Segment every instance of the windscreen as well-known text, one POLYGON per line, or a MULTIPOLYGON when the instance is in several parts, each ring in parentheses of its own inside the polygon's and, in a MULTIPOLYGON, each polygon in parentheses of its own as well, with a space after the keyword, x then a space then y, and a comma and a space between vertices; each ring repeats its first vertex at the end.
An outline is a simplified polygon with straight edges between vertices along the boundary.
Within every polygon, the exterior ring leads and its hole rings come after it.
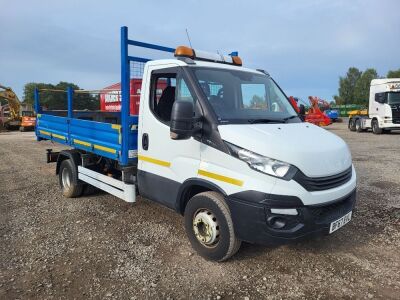
POLYGON ((290 118, 295 118, 297 115, 287 98, 273 80, 267 75, 243 71, 213 68, 193 67, 194 74, 199 84, 218 117, 219 122, 224 123, 258 123, 283 122, 290 118))
POLYGON ((388 104, 400 104, 400 92, 389 92, 388 95, 388 104))

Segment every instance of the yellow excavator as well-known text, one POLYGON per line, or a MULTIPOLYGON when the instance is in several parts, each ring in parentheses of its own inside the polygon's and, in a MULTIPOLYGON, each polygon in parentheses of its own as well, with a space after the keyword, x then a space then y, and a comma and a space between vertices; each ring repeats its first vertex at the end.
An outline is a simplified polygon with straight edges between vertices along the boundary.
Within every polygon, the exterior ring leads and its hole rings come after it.
POLYGON ((0 99, 5 99, 9 104, 0 108, 0 120, 3 126, 7 129, 12 129, 19 128, 20 131, 25 131, 29 129, 33 130, 35 125, 36 118, 33 111, 25 110, 27 111, 21 111, 21 104, 17 96, 13 90, 9 87, 4 86, 0 84, 0 99), (5 110, 8 109, 8 112, 5 110))

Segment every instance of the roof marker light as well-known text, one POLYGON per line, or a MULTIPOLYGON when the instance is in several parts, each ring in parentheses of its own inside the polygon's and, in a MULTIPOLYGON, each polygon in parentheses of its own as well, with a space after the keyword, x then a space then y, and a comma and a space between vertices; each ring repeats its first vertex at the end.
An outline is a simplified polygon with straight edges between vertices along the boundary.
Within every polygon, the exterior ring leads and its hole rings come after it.
POLYGON ((234 64, 240 66, 242 66, 242 61, 240 57, 238 56, 232 56, 233 65, 234 64))
POLYGON ((195 55, 194 50, 191 48, 184 46, 180 46, 176 48, 174 55, 176 58, 176 56, 187 57, 194 59, 195 55))
POLYGON ((242 66, 242 61, 240 57, 238 56, 231 56, 223 55, 215 53, 212 53, 200 50, 195 50, 186 46, 180 46, 176 48, 174 56, 177 57, 186 57, 197 60, 207 61, 221 63, 230 64, 240 66, 242 66))

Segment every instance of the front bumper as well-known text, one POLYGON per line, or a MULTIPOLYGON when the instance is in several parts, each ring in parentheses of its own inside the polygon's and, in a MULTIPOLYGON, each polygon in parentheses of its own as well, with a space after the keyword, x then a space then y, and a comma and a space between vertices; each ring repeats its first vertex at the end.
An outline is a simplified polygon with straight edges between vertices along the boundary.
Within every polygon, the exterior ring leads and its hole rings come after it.
POLYGON ((356 200, 356 190, 343 197, 322 205, 304 206, 302 202, 299 198, 291 196, 273 195, 252 191, 242 192, 228 196, 226 200, 230 209, 233 221, 236 236, 241 240, 252 243, 261 244, 279 244, 308 237, 328 234, 331 222, 336 220, 353 210, 356 200), (298 215, 290 215, 274 214, 270 212, 272 208, 297 209, 298 215), (279 229, 274 226, 274 222, 278 218, 286 224, 279 229))

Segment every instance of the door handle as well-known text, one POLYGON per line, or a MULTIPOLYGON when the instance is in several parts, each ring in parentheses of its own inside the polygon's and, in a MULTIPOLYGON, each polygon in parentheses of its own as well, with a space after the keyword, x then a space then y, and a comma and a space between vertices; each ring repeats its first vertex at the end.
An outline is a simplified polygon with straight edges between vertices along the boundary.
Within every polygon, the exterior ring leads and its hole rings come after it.
POLYGON ((142 136, 142 147, 144 150, 148 150, 149 144, 149 138, 147 133, 144 133, 142 136))

